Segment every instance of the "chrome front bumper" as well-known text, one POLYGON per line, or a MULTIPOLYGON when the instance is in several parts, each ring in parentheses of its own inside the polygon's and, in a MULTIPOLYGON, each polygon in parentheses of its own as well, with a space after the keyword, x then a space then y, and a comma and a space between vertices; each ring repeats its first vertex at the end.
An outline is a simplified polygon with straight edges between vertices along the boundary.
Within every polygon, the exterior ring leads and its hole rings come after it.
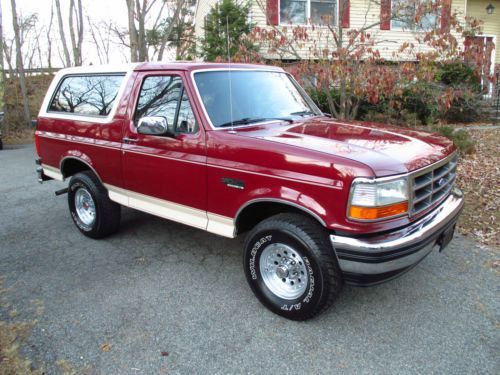
POLYGON ((454 188, 449 196, 433 211, 418 221, 404 228, 381 235, 377 235, 364 238, 354 238, 330 234, 330 240, 335 251, 346 282, 357 285, 369 285, 379 283, 395 277, 412 268, 431 252, 435 246, 442 245, 445 235, 451 235, 463 205, 463 194, 458 188, 454 188))

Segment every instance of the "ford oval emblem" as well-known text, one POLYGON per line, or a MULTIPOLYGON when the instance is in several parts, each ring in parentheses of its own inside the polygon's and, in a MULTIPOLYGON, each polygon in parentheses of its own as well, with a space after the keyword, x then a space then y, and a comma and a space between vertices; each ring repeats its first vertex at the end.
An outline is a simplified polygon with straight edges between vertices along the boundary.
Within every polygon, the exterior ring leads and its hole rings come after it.
POLYGON ((444 185, 447 181, 444 177, 443 177, 439 179, 437 183, 438 187, 440 187, 444 185))

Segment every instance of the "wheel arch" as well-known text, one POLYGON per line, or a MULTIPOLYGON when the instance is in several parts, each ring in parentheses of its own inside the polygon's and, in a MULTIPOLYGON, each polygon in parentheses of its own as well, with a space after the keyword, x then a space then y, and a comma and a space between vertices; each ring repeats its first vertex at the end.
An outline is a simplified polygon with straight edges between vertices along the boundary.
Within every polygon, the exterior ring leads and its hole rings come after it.
POLYGON ((326 228, 327 226, 325 221, 315 212, 308 208, 286 200, 277 198, 259 198, 247 202, 239 208, 235 216, 235 229, 237 234, 248 231, 261 221, 277 214, 287 212, 295 212, 312 218, 322 226, 326 228))
POLYGON ((60 165, 60 170, 63 177, 65 179, 72 176, 77 173, 88 170, 93 172, 102 184, 102 180, 99 175, 96 171, 89 163, 85 161, 80 158, 73 156, 66 156, 61 160, 60 165))

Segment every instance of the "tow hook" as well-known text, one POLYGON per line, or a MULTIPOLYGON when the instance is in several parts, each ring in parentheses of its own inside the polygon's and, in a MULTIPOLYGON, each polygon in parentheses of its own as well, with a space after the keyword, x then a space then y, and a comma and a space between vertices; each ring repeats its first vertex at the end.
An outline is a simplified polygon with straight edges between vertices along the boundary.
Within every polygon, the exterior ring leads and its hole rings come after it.
POLYGON ((55 191, 55 195, 58 196, 65 194, 68 192, 68 188, 65 188, 55 191))

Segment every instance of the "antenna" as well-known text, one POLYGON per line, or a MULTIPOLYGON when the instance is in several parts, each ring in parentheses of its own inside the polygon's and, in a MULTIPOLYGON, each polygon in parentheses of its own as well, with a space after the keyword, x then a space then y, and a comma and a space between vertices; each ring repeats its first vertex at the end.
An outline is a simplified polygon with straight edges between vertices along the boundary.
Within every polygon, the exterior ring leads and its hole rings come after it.
POLYGON ((228 72, 229 82, 229 104, 230 108, 231 132, 234 132, 233 121, 233 116, 232 95, 232 89, 231 70, 231 66, 230 45, 229 30, 228 19, 228 15, 226 15, 226 26, 227 48, 228 58, 229 68, 228 72))

